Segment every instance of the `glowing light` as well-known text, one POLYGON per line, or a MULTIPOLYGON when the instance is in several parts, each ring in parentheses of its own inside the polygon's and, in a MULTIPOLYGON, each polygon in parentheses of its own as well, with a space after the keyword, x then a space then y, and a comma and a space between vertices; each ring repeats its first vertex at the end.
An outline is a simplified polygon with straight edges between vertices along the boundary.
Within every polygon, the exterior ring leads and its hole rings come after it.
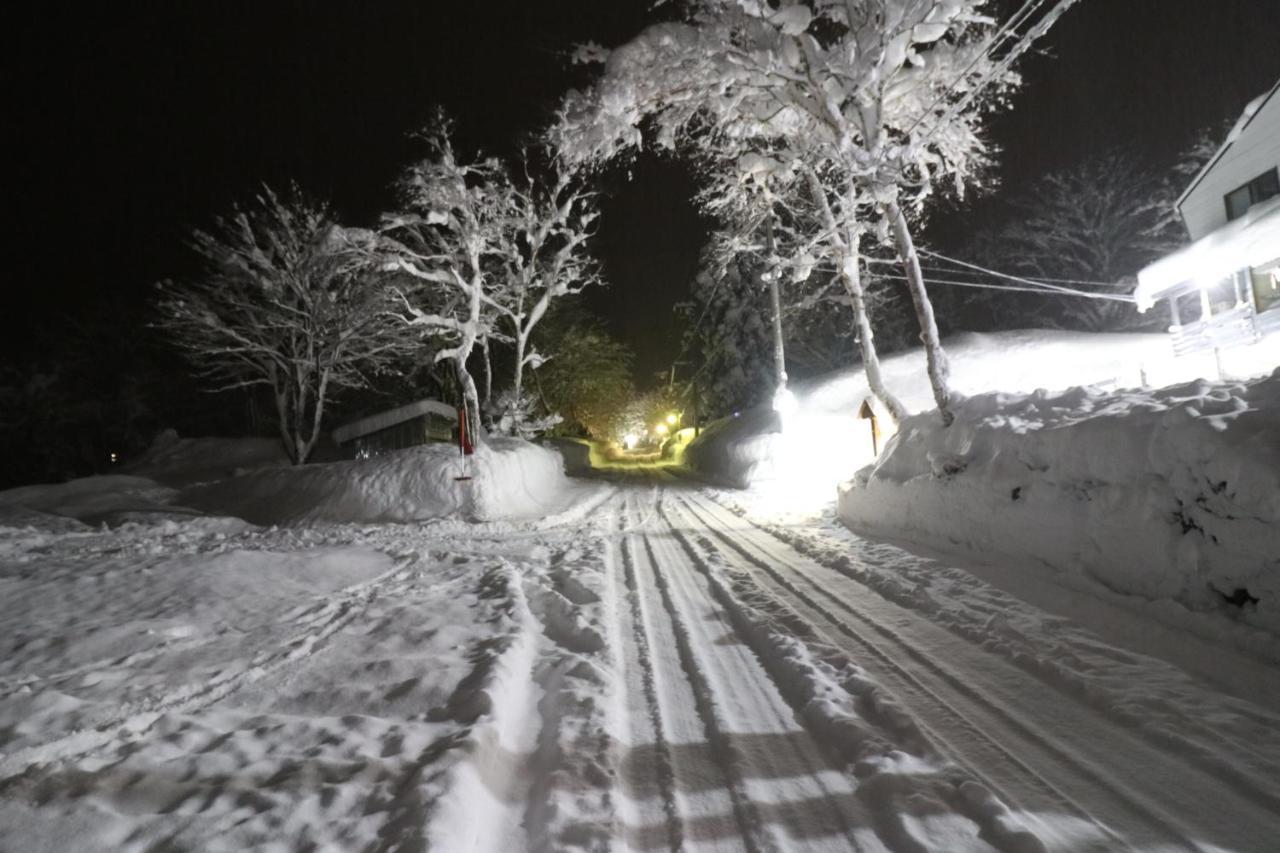
POLYGON ((666 423, 660 423, 656 425, 655 430, 659 435, 665 435, 670 431, 666 423))
POLYGON ((677 423, 678 417, 675 413, 671 413, 666 416, 666 420, 667 424, 673 426, 677 423))
POLYGON ((626 450, 630 450, 634 449, 638 443, 639 437, 633 434, 626 434, 623 439, 623 444, 626 450))
POLYGON ((785 418, 795 414, 799 408, 799 404, 794 394, 783 384, 775 392, 772 403, 774 410, 785 418))

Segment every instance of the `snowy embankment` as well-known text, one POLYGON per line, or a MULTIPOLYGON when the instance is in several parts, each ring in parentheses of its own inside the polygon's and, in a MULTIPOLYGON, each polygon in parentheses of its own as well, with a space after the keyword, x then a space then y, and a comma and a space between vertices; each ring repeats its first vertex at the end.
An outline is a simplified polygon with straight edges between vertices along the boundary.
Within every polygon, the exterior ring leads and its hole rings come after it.
MULTIPOLYGON (((825 502, 833 499, 836 486, 874 459, 870 423, 856 417, 864 401, 870 401, 878 416, 882 432, 880 448, 888 438, 889 422, 871 395, 860 367, 794 386, 798 409, 788 417, 784 442, 778 415, 764 406, 709 425, 685 451, 683 463, 697 475, 717 483, 739 487, 771 481, 792 501, 825 502)), ((946 340, 953 390, 967 396, 995 391, 1030 392, 1040 388, 1059 390, 1074 386, 1133 387, 1146 383, 1158 385, 1206 374, 1213 369, 1212 362, 1172 362, 1167 335, 1146 334, 1101 334, 1037 330, 964 335, 946 340)), ((920 412, 934 407, 926 376, 923 350, 912 350, 883 358, 882 371, 887 386, 911 412, 920 412)))
POLYGON ((425 445, 361 460, 258 471, 227 480, 196 486, 179 493, 178 502, 201 510, 233 515, 260 524, 324 522, 405 522, 452 516, 479 521, 530 518, 542 515, 550 505, 556 505, 568 485, 559 453, 515 439, 490 438, 470 457, 461 457, 454 446, 442 444, 425 445))
POLYGON ((987 394, 960 400, 955 404, 956 422, 946 430, 929 412, 908 418, 880 460, 839 491, 839 515, 854 530, 950 549, 960 546, 989 555, 1029 558, 1096 581, 1117 592, 1155 600, 1173 600, 1194 611, 1237 607, 1244 621, 1280 634, 1280 373, 1238 384, 1196 381, 1159 390, 1105 391, 1079 387, 1060 394, 987 394))
POLYGON ((514 439, 491 438, 478 447, 474 456, 463 458, 452 445, 425 445, 368 459, 293 467, 281 464, 260 440, 174 439, 130 467, 134 474, 91 477, 60 484, 29 486, 0 492, 0 526, 49 528, 59 519, 114 526, 132 521, 188 518, 199 515, 228 516, 261 525, 280 524, 398 522, 453 518, 475 521, 522 520, 563 512, 579 495, 565 475, 566 461, 558 451, 514 439), (233 463, 248 461, 253 466, 248 472, 233 463), (215 471, 224 478, 200 480, 215 471))

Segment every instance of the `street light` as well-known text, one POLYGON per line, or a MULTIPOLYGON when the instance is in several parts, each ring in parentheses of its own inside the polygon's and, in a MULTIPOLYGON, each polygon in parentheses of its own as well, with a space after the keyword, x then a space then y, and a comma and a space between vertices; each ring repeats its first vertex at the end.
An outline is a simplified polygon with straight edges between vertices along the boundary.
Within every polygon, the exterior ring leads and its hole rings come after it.
POLYGON ((666 420, 667 424, 673 426, 677 423, 678 419, 678 415, 674 413, 671 413, 666 416, 666 420))
POLYGON ((669 430, 668 425, 660 422, 656 425, 655 430, 659 435, 664 435, 668 434, 669 430))

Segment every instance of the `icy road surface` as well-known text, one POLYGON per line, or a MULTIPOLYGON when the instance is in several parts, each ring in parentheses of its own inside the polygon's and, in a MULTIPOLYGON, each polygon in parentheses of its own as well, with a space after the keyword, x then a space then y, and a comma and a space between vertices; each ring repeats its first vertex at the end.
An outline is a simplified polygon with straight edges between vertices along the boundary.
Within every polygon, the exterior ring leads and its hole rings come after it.
POLYGON ((842 851, 1272 851, 1280 849, 1280 716, 1272 702, 1277 672, 1265 664, 1224 656, 1222 667, 1257 675, 1256 702, 1218 691, 1165 663, 1109 645, 1061 616, 1050 616, 954 568, 854 538, 820 522, 785 524, 738 509, 724 496, 652 471, 586 492, 576 512, 543 524, 334 526, 263 530, 206 519, 138 523, 113 531, 4 529, 0 549, 0 851, 516 851, 529 850, 842 851))

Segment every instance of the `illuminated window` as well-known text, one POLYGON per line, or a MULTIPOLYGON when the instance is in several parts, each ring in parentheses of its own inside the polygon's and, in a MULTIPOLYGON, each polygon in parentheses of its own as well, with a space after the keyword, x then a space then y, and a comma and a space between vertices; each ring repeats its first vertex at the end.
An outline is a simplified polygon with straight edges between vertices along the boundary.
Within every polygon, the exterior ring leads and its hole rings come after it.
POLYGON ((1206 288, 1208 311, 1209 315, 1216 316, 1234 310, 1242 300, 1238 287, 1238 276, 1234 274, 1206 288))
POLYGON ((1280 170, 1274 167, 1224 196, 1228 221, 1234 220, 1244 215, 1251 206, 1280 194, 1280 170))

